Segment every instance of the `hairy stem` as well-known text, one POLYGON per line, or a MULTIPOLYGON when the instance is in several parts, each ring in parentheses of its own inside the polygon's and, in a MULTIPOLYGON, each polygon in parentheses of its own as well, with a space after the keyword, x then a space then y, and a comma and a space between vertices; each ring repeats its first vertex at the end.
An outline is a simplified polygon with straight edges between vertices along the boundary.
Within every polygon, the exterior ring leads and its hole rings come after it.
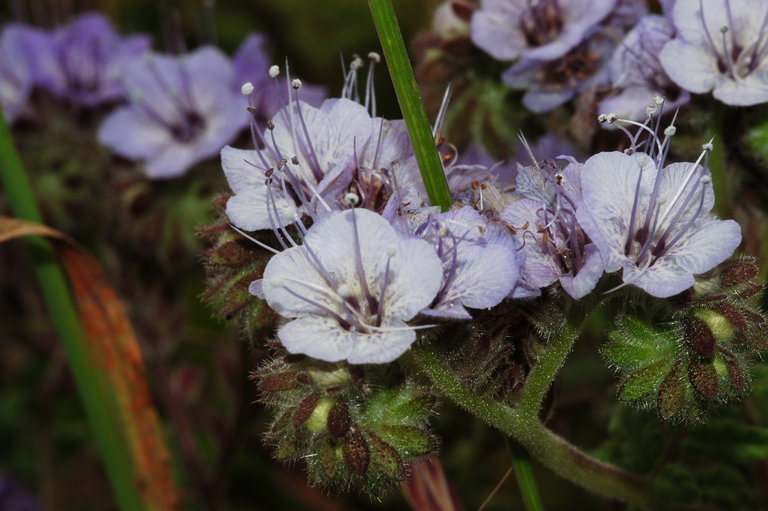
POLYGON ((390 0, 369 0, 369 5, 384 53, 396 94, 411 141, 425 187, 432 205, 439 206, 444 212, 451 207, 451 197, 441 160, 434 141, 399 26, 390 0))
POLYGON ((596 459, 571 444, 545 427, 538 418, 538 406, 573 344, 575 337, 573 330, 567 328, 563 334, 557 337, 540 358, 536 374, 532 371, 532 384, 523 395, 524 407, 511 407, 472 391, 453 373, 447 363, 425 343, 415 345, 411 353, 417 366, 434 384, 438 392, 452 400, 480 419, 504 433, 525 447, 534 458, 560 476, 595 493, 645 508, 651 507, 650 482, 642 476, 630 473, 596 459))

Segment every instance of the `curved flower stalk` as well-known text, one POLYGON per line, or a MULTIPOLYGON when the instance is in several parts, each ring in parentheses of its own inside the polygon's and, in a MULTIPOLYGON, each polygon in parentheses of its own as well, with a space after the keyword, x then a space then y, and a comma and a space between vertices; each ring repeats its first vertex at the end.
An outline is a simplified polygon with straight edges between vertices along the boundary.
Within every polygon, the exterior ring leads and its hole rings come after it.
POLYGON ((38 56, 38 82, 47 90, 76 104, 91 107, 107 102, 123 100, 128 95, 121 77, 127 65, 149 49, 151 41, 148 36, 138 35, 122 38, 116 32, 105 16, 95 13, 89 13, 79 17, 69 25, 60 28, 48 36, 49 40, 45 52, 38 56))
POLYGON ((227 57, 216 48, 202 47, 194 52, 176 57, 168 55, 149 53, 133 61, 125 68, 123 83, 130 101, 116 110, 105 119, 98 133, 100 142, 116 153, 127 158, 144 160, 145 171, 150 178, 163 179, 180 176, 196 163, 215 154, 247 125, 248 119, 243 109, 244 100, 230 85, 234 77, 233 66, 227 57))
POLYGON ((609 65, 612 87, 618 93, 600 102, 600 111, 613 112, 622 117, 637 121, 644 121, 648 115, 649 97, 662 96, 666 98, 666 107, 671 110, 681 106, 690 101, 690 94, 673 82, 665 71, 659 59, 659 55, 666 43, 674 37, 675 29, 668 17, 657 15, 649 15, 642 18, 628 34, 614 52, 609 65))
MULTIPOLYGON (((623 283, 638 286, 653 296, 668 297, 686 290, 695 283, 694 275, 704 273, 730 257, 741 241, 741 229, 734 220, 719 220, 710 212, 714 204, 714 195, 706 160, 712 148, 711 142, 703 145, 698 159, 692 163, 666 163, 666 157, 675 131, 674 120, 661 137, 648 127, 653 118, 642 124, 616 118, 613 114, 601 116, 601 120, 612 123, 627 123, 639 126, 637 134, 631 137, 632 146, 625 152, 600 153, 585 161, 581 179, 584 201, 576 211, 580 225, 598 247, 608 272, 622 270, 623 283), (640 153, 638 140, 643 134, 648 137, 640 153)), ((658 104, 664 103, 659 97, 658 104)))
POLYGON ((427 242, 399 233, 382 217, 368 210, 356 208, 332 213, 311 227, 304 238, 302 245, 290 248, 274 256, 267 265, 260 288, 269 306, 284 317, 294 318, 278 330, 278 337, 289 352, 305 354, 326 361, 346 360, 353 364, 390 362, 402 354, 416 339, 416 328, 405 323, 430 304, 439 290, 443 272, 441 262, 427 242))
POLYGON ((679 35, 664 46, 660 56, 662 66, 671 79, 685 90, 700 94, 712 91, 714 97, 726 104, 744 106, 768 102, 768 3, 745 0, 676 0, 671 15, 679 35))
POLYGON ((584 166, 571 158, 560 157, 523 167, 518 164, 517 188, 516 197, 501 211, 501 218, 517 238, 525 257, 523 276, 512 297, 521 298, 540 295, 540 289, 559 281, 564 290, 574 299, 580 299, 591 292, 604 272, 604 263, 597 247, 583 231, 576 218, 576 211, 583 203, 581 188, 581 176, 584 166))

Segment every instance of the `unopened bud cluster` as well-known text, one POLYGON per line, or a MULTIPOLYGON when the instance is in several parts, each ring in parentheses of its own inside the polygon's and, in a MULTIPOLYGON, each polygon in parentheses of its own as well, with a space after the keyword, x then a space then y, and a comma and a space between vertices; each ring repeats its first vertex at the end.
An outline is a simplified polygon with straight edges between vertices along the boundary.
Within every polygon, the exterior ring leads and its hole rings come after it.
POLYGON ((750 258, 729 260, 709 274, 703 276, 691 290, 675 298, 676 307, 668 328, 660 330, 635 317, 625 316, 619 319, 617 330, 611 333, 611 342, 603 350, 603 354, 623 375, 619 398, 643 406, 655 406, 662 418, 689 421, 698 420, 711 405, 743 397, 749 391, 751 362, 759 352, 768 349, 768 319, 755 303, 764 288, 755 282, 759 269, 750 258))
POLYGON ((436 450, 436 441, 426 426, 436 401, 430 392, 411 383, 405 383, 387 388, 379 384, 371 386, 367 381, 378 376, 367 374, 364 368, 343 363, 325 363, 302 356, 287 355, 271 360, 254 373, 264 402, 275 410, 275 416, 265 440, 273 447, 277 458, 284 461, 305 462, 310 482, 314 485, 341 490, 355 489, 373 494, 404 479, 411 460, 436 450))

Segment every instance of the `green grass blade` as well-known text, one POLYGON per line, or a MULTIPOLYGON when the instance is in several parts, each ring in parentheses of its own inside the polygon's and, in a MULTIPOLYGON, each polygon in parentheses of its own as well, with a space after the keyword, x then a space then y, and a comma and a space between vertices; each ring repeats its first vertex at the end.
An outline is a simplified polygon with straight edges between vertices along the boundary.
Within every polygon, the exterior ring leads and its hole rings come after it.
POLYGON ((444 212, 451 207, 451 197, 441 160, 434 142, 427 117, 396 17, 390 0, 369 0, 369 4, 400 107, 410 136, 423 181, 432 205, 439 206, 444 212))

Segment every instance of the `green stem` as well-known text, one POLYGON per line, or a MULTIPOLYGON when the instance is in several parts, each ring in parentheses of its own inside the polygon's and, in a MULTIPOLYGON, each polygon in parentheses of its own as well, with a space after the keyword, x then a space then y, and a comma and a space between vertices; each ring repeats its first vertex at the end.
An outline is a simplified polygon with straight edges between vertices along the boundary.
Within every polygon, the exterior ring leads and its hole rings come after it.
POLYGON ((712 127, 715 137, 713 144, 713 148, 709 155, 708 163, 708 167, 711 174, 712 183, 715 199, 714 211, 721 218, 728 218, 732 187, 727 173, 726 164, 726 159, 725 138, 722 130, 727 128, 724 124, 724 105, 714 107, 712 115, 712 127))
POLYGON ((544 507, 540 495, 533 471, 530 455, 528 451, 516 442, 508 442, 512 464, 526 511, 544 511, 544 507))
POLYGON ((557 336, 548 344, 544 354, 533 367, 526 378, 526 383, 521 392, 521 396, 516 408, 519 413, 527 417, 538 417, 544 399, 556 376, 571 351, 579 333, 579 329, 567 321, 557 336))
MULTIPOLYGON (((145 509, 139 488, 135 486, 131 454, 122 436, 116 404, 92 367, 81 324, 65 277, 52 245, 40 237, 26 237, 26 241, 44 299, 47 304, 53 324, 59 334, 89 421, 99 446, 119 505, 124 511, 145 509)), ((30 185, 12 141, 8 126, 0 111, 0 177, 5 188, 7 199, 14 214, 21 219, 41 223, 42 217, 37 207, 30 185)))
POLYGON ((546 428, 538 419, 539 409, 533 410, 533 403, 539 403, 568 354, 575 339, 572 328, 566 328, 564 334, 555 338, 538 362, 536 374, 532 371, 533 383, 523 395, 524 408, 513 408, 470 390, 451 370, 444 360, 425 343, 416 344, 412 349, 412 356, 417 366, 434 384, 438 392, 449 398, 483 421, 496 428, 524 446, 534 458, 560 476, 595 493, 646 508, 651 506, 650 482, 644 477, 630 473, 595 459, 546 428))
POLYGON ((442 163, 431 132, 426 114, 395 14, 390 0, 369 0, 369 5, 384 53, 397 97, 408 131, 426 190, 432 204, 438 206, 444 211, 450 209, 451 198, 442 163))

